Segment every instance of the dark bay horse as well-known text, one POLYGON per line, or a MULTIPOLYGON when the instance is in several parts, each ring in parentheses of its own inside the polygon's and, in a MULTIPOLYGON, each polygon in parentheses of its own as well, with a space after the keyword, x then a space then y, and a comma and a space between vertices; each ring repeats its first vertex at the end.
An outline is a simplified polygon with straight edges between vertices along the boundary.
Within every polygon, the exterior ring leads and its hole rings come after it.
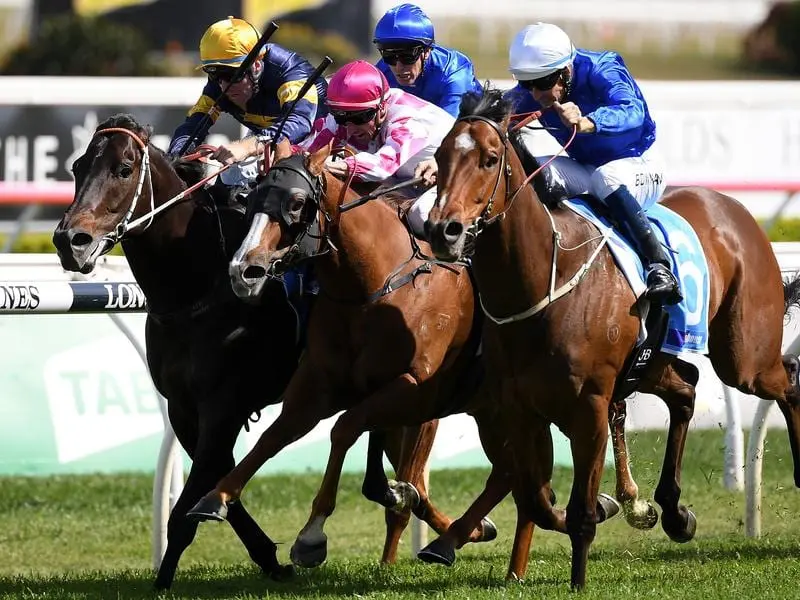
MULTIPOLYGON (((120 240, 133 273, 147 299, 146 345, 149 370, 158 389, 167 400, 169 418, 177 437, 192 460, 190 474, 168 522, 168 545, 156 579, 158 588, 170 587, 180 556, 195 537, 197 525, 184 515, 234 465, 233 448, 240 430, 254 412, 278 401, 296 367, 300 351, 295 313, 278 281, 266 286, 257 303, 243 303, 231 292, 228 264, 247 230, 243 213, 235 203, 216 203, 202 187, 151 220, 145 216, 202 178, 200 162, 173 162, 150 143, 151 129, 140 125, 131 115, 117 115, 100 124, 85 153, 72 166, 76 179, 76 197, 52 236, 64 269, 91 272, 97 258, 120 240), (127 227, 143 217, 142 226, 127 227), (241 374, 259 372, 258 378, 241 374)), ((255 563, 275 579, 290 575, 292 568, 279 565, 275 545, 250 516, 241 502, 231 506, 227 518, 255 563)), ((393 439, 387 442, 394 448, 399 444, 393 439)))
MULTIPOLYGON (((331 148, 324 148, 306 159, 281 145, 269 174, 247 201, 254 213, 251 230, 230 267, 235 286, 244 297, 256 291, 272 274, 302 258, 313 258, 320 290, 309 325, 307 351, 286 391, 281 414, 249 453, 192 512, 201 517, 215 514, 237 498, 257 469, 294 439, 303 435, 323 419, 343 410, 331 433, 331 452, 322 486, 313 503, 311 515, 290 552, 296 565, 317 567, 327 556, 327 539, 322 527, 333 511, 344 455, 362 433, 406 426, 413 431, 444 413, 442 405, 470 390, 461 388, 463 376, 475 360, 473 294, 469 275, 464 268, 439 267, 417 257, 411 237, 392 206, 380 198, 344 214, 339 211, 339 200, 351 201, 358 195, 322 168, 331 148), (300 249, 307 240, 311 246, 300 249)), ((430 502, 421 477, 427 454, 411 448, 412 460, 398 469, 397 477, 416 491, 413 501, 404 505, 442 534, 452 522, 430 502)), ((486 519, 467 533, 473 542, 495 537, 494 526, 486 519)), ((410 511, 391 517, 407 523, 410 511)), ((393 562, 394 556, 384 555, 383 562, 393 562)))
MULTIPOLYGON (((534 316, 503 324, 489 323, 484 349, 488 370, 497 375, 498 393, 515 458, 514 491, 541 527, 551 527, 547 475, 552 463, 544 459, 552 422, 570 438, 574 465, 574 481, 567 509, 567 529, 572 545, 571 586, 584 587, 589 547, 596 533, 595 507, 608 434, 609 407, 618 375, 638 338, 640 306, 605 246, 581 283, 559 299, 547 302, 552 271, 556 288, 572 278, 595 251, 598 235, 593 226, 567 209, 545 207, 531 185, 523 185, 526 175, 508 134, 510 108, 497 90, 488 90, 482 101, 472 97, 462 104, 462 115, 437 151, 439 198, 427 225, 433 248, 439 259, 454 260, 472 252, 474 271, 485 312, 498 319, 520 314, 541 302, 545 307, 534 316)), ((711 281, 709 359, 722 382, 743 392, 777 401, 786 419, 795 466, 795 483, 800 486, 800 396, 797 383, 797 357, 780 355, 784 313, 800 296, 800 279, 783 282, 775 256, 763 231, 744 207, 731 198, 708 189, 686 188, 667 193, 662 202, 685 218, 697 232, 708 261, 711 281)), ((669 407, 670 419, 664 463, 654 499, 662 506, 662 528, 675 541, 688 541, 694 534, 696 519, 680 502, 680 471, 685 440, 694 405, 697 368, 671 355, 660 353, 638 389, 660 396, 669 407)))

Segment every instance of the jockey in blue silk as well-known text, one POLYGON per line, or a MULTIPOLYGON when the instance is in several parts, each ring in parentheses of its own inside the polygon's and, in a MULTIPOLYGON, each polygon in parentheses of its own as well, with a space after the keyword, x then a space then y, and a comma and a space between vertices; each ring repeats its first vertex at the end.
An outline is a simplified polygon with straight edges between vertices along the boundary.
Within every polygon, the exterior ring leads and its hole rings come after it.
MULTIPOLYGON (((544 110, 540 120, 562 146, 568 141, 575 125, 578 133, 568 149, 569 157, 560 156, 551 163, 551 174, 570 196, 590 192, 609 208, 622 233, 637 251, 648 272, 646 297, 667 304, 677 304, 682 298, 678 283, 669 266, 669 259, 653 231, 645 213, 661 196, 665 188, 662 162, 656 145, 656 127, 641 91, 620 56, 613 52, 596 52, 575 48, 567 34, 555 25, 544 23, 527 25, 514 39, 509 52, 510 72, 519 83, 504 95, 513 102, 515 113, 544 110)), ((550 157, 537 157, 540 163, 550 157)))
MULTIPOLYGON (((210 128, 222 112, 228 113, 254 133, 241 142, 234 142, 221 146, 211 157, 225 164, 237 163, 221 174, 222 183, 229 185, 246 185, 252 182, 258 174, 256 159, 249 150, 260 139, 271 138, 276 131, 277 121, 285 104, 294 100, 298 92, 314 69, 302 56, 275 44, 266 44, 262 52, 239 82, 231 84, 231 76, 260 38, 260 33, 245 20, 229 17, 211 25, 200 40, 201 69, 207 74, 208 80, 198 101, 188 112, 187 118, 175 131, 167 153, 178 153, 207 114, 206 124, 195 138, 197 145, 207 137, 210 128), (225 93, 215 109, 212 104, 224 89, 225 93)), ((326 79, 320 77, 315 85, 299 100, 280 135, 295 144, 308 135, 315 120, 328 114, 324 103, 327 87, 326 79)))
POLYGON ((454 117, 458 116, 462 94, 469 92, 482 93, 482 88, 475 77, 473 64, 469 58, 456 50, 435 45, 434 28, 432 22, 420 8, 412 4, 402 4, 389 9, 377 23, 373 42, 377 45, 382 57, 376 64, 392 87, 399 88, 440 107, 454 117))

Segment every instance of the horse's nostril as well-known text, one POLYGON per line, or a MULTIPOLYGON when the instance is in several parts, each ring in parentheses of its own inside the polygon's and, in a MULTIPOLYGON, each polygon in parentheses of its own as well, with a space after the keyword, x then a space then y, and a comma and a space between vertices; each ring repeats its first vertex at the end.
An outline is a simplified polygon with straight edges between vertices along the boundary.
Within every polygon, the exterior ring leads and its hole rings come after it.
POLYGON ((246 280, 256 280, 263 279, 266 275, 266 268, 256 265, 248 265, 242 273, 242 278, 246 280))
POLYGON ((463 224, 458 221, 452 220, 445 225, 444 232, 445 239, 450 242, 454 242, 458 240, 461 236, 463 234, 464 228, 463 224))
POLYGON ((79 248, 84 247, 92 243, 92 237, 88 234, 84 232, 77 232, 71 237, 70 244, 73 248, 79 248))

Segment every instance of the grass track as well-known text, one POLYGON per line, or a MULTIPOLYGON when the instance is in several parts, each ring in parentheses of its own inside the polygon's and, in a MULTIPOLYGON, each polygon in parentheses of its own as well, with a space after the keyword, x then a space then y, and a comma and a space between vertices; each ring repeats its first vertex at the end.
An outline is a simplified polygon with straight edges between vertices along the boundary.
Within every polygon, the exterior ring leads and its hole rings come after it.
MULTIPOLYGON (((686 546, 671 543, 659 527, 649 532, 637 532, 618 519, 600 527, 590 558, 588 598, 800 598, 800 524, 800 493, 793 487, 790 455, 784 431, 772 432, 765 461, 763 539, 756 541, 743 538, 744 494, 726 492, 722 486, 722 435, 720 431, 693 431, 690 436, 685 459, 683 496, 698 516, 698 537, 686 546)), ((195 544, 184 554, 175 585, 165 598, 251 599, 256 598, 490 598, 575 598, 569 590, 569 544, 565 537, 537 530, 525 583, 506 583, 503 578, 513 532, 514 508, 508 499, 492 513, 500 528, 500 538, 491 544, 464 548, 455 567, 449 570, 412 561, 406 539, 397 565, 388 568, 376 565, 382 543, 383 513, 359 497, 360 478, 344 476, 337 512, 329 522, 329 562, 314 571, 301 571, 290 584, 278 584, 261 578, 227 525, 206 524, 200 528, 195 544)), ((153 598, 149 565, 151 478, 145 475, 0 479, 4 511, 0 515, 0 598, 153 598)), ((279 557, 288 561, 288 549, 305 519, 319 474, 258 478, 243 497, 255 517, 281 545, 279 557)), ((482 485, 486 472, 476 469, 432 473, 433 499, 453 516, 460 513, 482 485)), ((652 495, 662 456, 663 435, 653 432, 631 436, 635 475, 644 493, 652 495)), ((571 471, 558 470, 555 479, 560 506, 567 502, 571 471)), ((613 491, 613 472, 606 472, 603 490, 613 491)))

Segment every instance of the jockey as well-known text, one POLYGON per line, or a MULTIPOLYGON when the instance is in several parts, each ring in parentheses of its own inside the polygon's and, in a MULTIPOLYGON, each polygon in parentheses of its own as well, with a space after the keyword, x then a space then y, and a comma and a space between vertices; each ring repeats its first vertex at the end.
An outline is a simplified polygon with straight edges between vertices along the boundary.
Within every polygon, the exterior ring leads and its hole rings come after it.
POLYGON ((570 158, 560 156, 551 164, 552 174, 564 187, 570 196, 588 192, 604 202, 648 269, 646 297, 659 300, 665 304, 677 304, 682 298, 678 283, 670 269, 667 255, 655 235, 645 214, 646 210, 658 201, 665 188, 661 158, 656 147, 656 127, 642 93, 620 56, 613 52, 596 52, 575 48, 566 33, 554 24, 536 23, 527 26, 514 38, 509 51, 510 72, 519 83, 504 96, 511 100, 516 113, 544 110, 540 121, 563 146, 570 138, 573 126, 577 126, 577 135, 568 149, 570 158))
MULTIPOLYGON (((230 84, 231 77, 260 38, 260 33, 245 20, 229 17, 211 25, 202 36, 200 43, 200 67, 209 76, 200 99, 189 111, 186 120, 176 129, 169 147, 168 154, 177 154, 206 115, 211 116, 195 138, 197 145, 205 139, 211 126, 223 111, 228 113, 262 139, 270 139, 276 133, 276 121, 286 103, 292 101, 314 68, 298 54, 274 44, 266 44, 261 53, 239 82, 230 84), (224 94, 215 108, 212 104, 224 89, 224 94)), ((245 186, 253 182, 258 174, 255 146, 257 137, 248 136, 243 143, 235 142, 221 146, 210 157, 226 164, 238 163, 220 175, 223 184, 245 186), (253 156, 251 160, 242 162, 247 156, 253 156)), ((327 83, 324 78, 320 78, 297 104, 280 134, 294 144, 307 136, 315 119, 326 114, 324 105, 327 83)))
POLYGON ((482 88, 475 77, 473 65, 469 58, 456 50, 442 47, 434 44, 434 28, 429 18, 419 7, 412 4, 402 4, 389 9, 377 23, 373 40, 382 56, 376 65, 385 76, 391 87, 398 87, 440 107, 457 118, 462 95, 467 92, 482 93, 482 88))
MULTIPOLYGON (((436 166, 432 156, 455 122, 454 118, 439 107, 402 90, 390 87, 385 77, 376 67, 366 61, 356 61, 347 64, 334 74, 330 81, 327 96, 328 116, 316 121, 311 135, 299 145, 302 149, 312 152, 333 141, 347 144, 356 153, 341 160, 329 159, 325 168, 336 176, 344 176, 353 170, 355 179, 362 181, 386 181, 391 184, 422 176, 428 181, 429 171, 436 166)), ((424 224, 436 198, 436 188, 432 187, 417 198, 408 213, 408 220, 415 235, 424 239, 424 224)))

